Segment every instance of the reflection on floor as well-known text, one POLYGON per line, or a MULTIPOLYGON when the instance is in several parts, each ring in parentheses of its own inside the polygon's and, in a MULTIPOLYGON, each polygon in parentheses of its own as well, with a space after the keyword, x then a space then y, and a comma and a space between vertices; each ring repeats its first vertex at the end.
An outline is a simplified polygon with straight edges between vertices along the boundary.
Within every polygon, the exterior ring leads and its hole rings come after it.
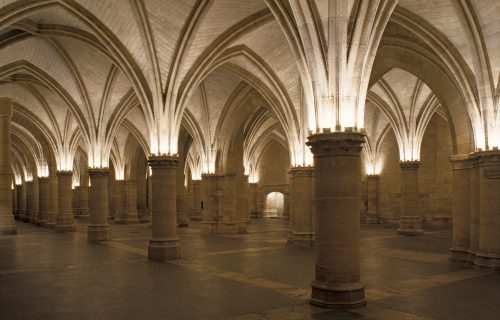
POLYGON ((362 280, 367 288, 368 306, 353 310, 324 310, 310 306, 307 301, 314 268, 314 250, 310 248, 292 248, 286 246, 287 221, 272 219, 253 220, 246 235, 204 237, 200 235, 200 225, 192 222, 188 228, 179 229, 183 259, 168 263, 149 262, 146 257, 150 229, 147 225, 113 226, 112 241, 100 244, 91 244, 86 241, 86 224, 80 223, 75 234, 60 234, 17 221, 19 234, 15 236, 0 236, 0 312, 2 319, 269 319, 490 319, 496 319, 500 313, 500 273, 466 268, 449 262, 448 257, 451 235, 451 230, 431 231, 420 237, 397 236, 395 229, 372 226, 362 226, 361 253, 362 280))

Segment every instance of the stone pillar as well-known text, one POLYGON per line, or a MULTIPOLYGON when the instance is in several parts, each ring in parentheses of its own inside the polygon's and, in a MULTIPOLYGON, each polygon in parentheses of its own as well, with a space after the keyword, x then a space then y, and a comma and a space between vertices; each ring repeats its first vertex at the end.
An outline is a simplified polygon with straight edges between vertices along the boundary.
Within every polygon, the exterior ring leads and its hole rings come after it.
POLYGON ((219 201, 221 203, 222 189, 219 185, 220 175, 218 174, 202 174, 202 200, 203 204, 202 213, 202 228, 201 233, 205 235, 218 234, 219 209, 219 201))
POLYGON ((39 208, 37 220, 37 225, 44 227, 47 225, 48 221, 49 210, 50 200, 50 192, 49 177, 41 177, 38 179, 39 189, 39 208))
POLYGON ((126 202, 125 185, 125 181, 123 180, 117 180, 116 183, 116 210, 117 218, 114 223, 120 224, 121 222, 121 216, 125 216, 126 210, 126 202))
POLYGON ((284 199, 283 206, 283 219, 286 220, 290 220, 290 205, 289 200, 290 202, 289 195, 290 197, 289 188, 287 191, 286 189, 283 195, 284 199))
POLYGON ((146 215, 140 217, 140 222, 143 223, 147 223, 151 221, 152 213, 152 179, 150 175, 147 180, 147 198, 148 200, 147 205, 148 203, 147 208, 146 215))
POLYGON ((25 216, 23 220, 25 222, 30 222, 34 213, 34 202, 33 185, 33 181, 27 181, 25 186, 26 194, 26 212, 25 216))
POLYGON ((489 151, 477 152, 476 154, 479 170, 479 250, 475 253, 476 256, 474 264, 478 266, 500 270, 500 151, 496 150, 489 151))
POLYGON ((23 221, 27 221, 27 219, 29 219, 27 208, 27 183, 25 182, 22 183, 21 203, 21 213, 20 220, 23 221))
POLYGON ((57 175, 54 175, 49 177, 49 198, 50 196, 49 206, 48 221, 46 227, 49 228, 55 228, 59 210, 59 202, 58 183, 58 179, 57 175))
POLYGON ((290 203, 290 211, 291 231, 288 237, 287 242, 292 245, 297 246, 314 246, 315 237, 314 226, 314 201, 314 167, 294 167, 289 170, 290 180, 289 187, 290 199, 294 199, 290 203))
POLYGON ((12 212, 14 216, 14 219, 16 219, 17 209, 17 191, 15 186, 13 187, 12 188, 12 212))
POLYGON ((11 143, 11 120, 13 112, 12 100, 7 98, 0 98, 0 230, 1 234, 17 234, 17 228, 15 224, 14 217, 12 210, 12 195, 11 188, 12 180, 11 157, 11 153, 10 149, 11 143))
POLYGON ((398 230, 398 234, 405 235, 422 235, 424 232, 422 228, 422 220, 419 214, 419 193, 418 170, 420 163, 419 161, 407 161, 403 162, 400 162, 401 174, 401 186, 402 208, 402 214, 400 218, 400 225, 398 230))
POLYGON ((180 227, 188 227, 189 225, 189 221, 186 213, 187 209, 186 207, 187 199, 187 193, 185 188, 182 184, 182 186, 178 186, 177 191, 176 201, 177 219, 177 226, 180 227))
POLYGON ((179 240, 177 236, 176 223, 176 172, 179 161, 179 157, 169 156, 153 156, 149 158, 148 162, 151 167, 152 171, 152 238, 149 243, 148 252, 148 259, 159 261, 171 260, 180 258, 180 249, 179 240))
POLYGON ((193 221, 201 221, 203 217, 202 216, 201 202, 202 186, 202 181, 200 180, 192 180, 192 206, 190 210, 190 219, 193 221))
POLYGON ((91 184, 89 195, 89 203, 90 223, 88 227, 88 241, 105 241, 110 240, 110 226, 108 222, 109 208, 108 186, 109 170, 106 168, 102 169, 88 168, 88 174, 90 178, 91 184))
POLYGON ((21 185, 16 185, 17 192, 16 193, 17 207, 17 211, 15 217, 16 219, 21 220, 22 220, 22 216, 23 218, 25 214, 25 203, 23 203, 23 198, 24 188, 23 184, 19 184, 21 185))
POLYGON ((359 216, 359 206, 361 171, 361 165, 360 154, 364 137, 361 133, 350 132, 319 133, 309 136, 307 144, 311 147, 315 162, 314 177, 315 182, 314 195, 316 227, 316 258, 315 279, 312 284, 311 304, 324 307, 353 307, 366 304, 364 286, 360 281, 359 238, 360 221, 359 216))
POLYGON ((55 230, 57 232, 76 232, 76 226, 74 222, 74 218, 71 207, 72 199, 72 171, 57 171, 58 183, 58 213, 56 221, 55 230))
POLYGON ((143 217, 148 215, 147 210, 147 182, 144 176, 140 175, 138 176, 137 185, 137 209, 140 223, 141 221, 141 217, 143 217))
POLYGON ((85 186, 80 186, 79 189, 79 218, 82 219, 90 219, 89 208, 89 187, 85 186))
POLYGON ((247 201, 246 197, 248 182, 248 176, 241 174, 236 174, 235 189, 235 208, 236 212, 235 212, 237 223, 237 231, 239 234, 243 234, 247 232, 247 225, 249 221, 248 219, 247 206, 247 201))
POLYGON ((139 218, 137 208, 137 185, 135 180, 127 180, 123 181, 116 181, 116 186, 117 190, 116 194, 117 198, 117 212, 115 220, 115 223, 120 224, 134 224, 139 223, 139 218), (120 194, 122 194, 122 198, 120 200, 120 194), (119 187, 123 190, 118 191, 119 187), (119 186, 120 183, 123 186, 119 186), (123 203, 120 205, 120 201, 123 203))
POLYGON ((72 192, 73 196, 73 202, 72 200, 73 208, 73 213, 75 218, 78 218, 80 215, 80 202, 79 198, 80 194, 80 186, 75 186, 75 187, 72 192))
POLYGON ((378 191, 379 175, 367 175, 366 185, 367 191, 367 207, 366 216, 362 218, 362 222, 368 224, 376 224, 380 223, 378 213, 378 191))
POLYGON ((33 213, 30 217, 30 223, 35 224, 37 223, 37 221, 39 210, 39 191, 38 178, 37 178, 33 180, 33 213))
POLYGON ((254 219, 259 217, 258 211, 257 208, 257 196, 258 184, 256 183, 249 183, 248 188, 248 198, 249 214, 250 218, 254 219))
POLYGON ((455 156, 450 158, 452 166, 453 182, 453 243, 450 249, 452 260, 457 261, 466 262, 469 258, 471 227, 471 173, 473 165, 473 159, 468 156, 455 156))

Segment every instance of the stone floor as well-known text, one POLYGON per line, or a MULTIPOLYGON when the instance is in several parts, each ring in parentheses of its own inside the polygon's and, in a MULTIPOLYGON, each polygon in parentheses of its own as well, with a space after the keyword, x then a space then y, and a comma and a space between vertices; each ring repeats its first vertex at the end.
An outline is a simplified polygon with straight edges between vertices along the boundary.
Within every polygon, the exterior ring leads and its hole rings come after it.
POLYGON ((430 231, 420 237, 397 236, 395 229, 372 226, 362 226, 361 255, 362 281, 366 284, 368 305, 354 310, 324 310, 310 306, 307 301, 314 268, 314 250, 309 248, 292 248, 286 246, 286 220, 253 220, 246 235, 205 237, 200 235, 200 225, 194 222, 187 228, 179 229, 183 259, 169 263, 149 262, 146 257, 150 228, 146 225, 112 226, 113 241, 100 244, 91 244, 86 241, 86 225, 81 221, 75 234, 59 234, 21 222, 17 222, 19 234, 14 236, 0 236, 0 319, 178 319, 288 319, 292 320, 315 319, 500 319, 500 273, 466 268, 448 261, 451 231, 430 231))

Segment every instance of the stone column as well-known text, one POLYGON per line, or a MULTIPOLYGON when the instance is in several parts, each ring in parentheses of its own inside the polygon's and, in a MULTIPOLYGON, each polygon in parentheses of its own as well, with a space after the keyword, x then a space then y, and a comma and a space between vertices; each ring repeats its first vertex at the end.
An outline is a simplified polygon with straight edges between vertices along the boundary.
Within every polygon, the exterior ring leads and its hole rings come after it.
POLYGON ((76 226, 74 222, 74 218, 71 207, 72 199, 72 171, 57 171, 58 183, 58 213, 56 221, 55 230, 57 232, 76 232, 76 226))
POLYGON ((247 202, 246 197, 248 181, 248 177, 243 174, 236 174, 235 189, 235 208, 236 212, 235 212, 237 223, 237 231, 239 234, 243 234, 247 232, 248 217, 247 208, 247 202))
POLYGON ((364 286, 360 281, 359 238, 359 206, 361 171, 361 165, 360 154, 364 137, 361 133, 350 132, 319 133, 309 136, 307 144, 311 147, 315 162, 314 177, 315 177, 314 190, 315 195, 316 243, 315 279, 312 284, 311 304, 326 307, 333 307, 337 306, 352 307, 366 304, 364 286))
POLYGON ((134 224, 139 223, 139 218, 137 208, 137 185, 135 180, 126 180, 122 181, 116 181, 116 186, 117 190, 116 194, 117 200, 117 208, 116 213, 115 223, 120 224, 134 224))
POLYGON ((402 208, 402 214, 400 218, 400 226, 398 230, 398 234, 405 235, 422 235, 424 232, 422 228, 422 220, 419 214, 419 193, 418 170, 420 163, 419 161, 407 161, 403 162, 400 162, 401 174, 401 186, 402 208))
POLYGON ((12 100, 7 98, 0 98, 0 230, 1 234, 17 234, 17 229, 12 211, 12 195, 11 188, 12 180, 11 157, 11 153, 10 149, 11 143, 11 120, 13 112, 12 100))
POLYGON ((88 168, 88 174, 90 178, 91 184, 89 195, 89 203, 90 223, 88 227, 88 241, 105 241, 110 240, 110 226, 108 221, 109 209, 108 184, 109 169, 105 168, 93 169, 88 168))
POLYGON ((116 183, 116 211, 117 219, 115 219, 115 223, 120 224, 122 223, 121 216, 125 216, 126 210, 126 202, 125 185, 125 181, 123 180, 117 180, 116 183))
POLYGON ((188 227, 189 225, 188 218, 186 213, 187 209, 186 206, 187 198, 187 194, 186 189, 183 184, 179 185, 180 181, 178 181, 177 188, 176 202, 177 218, 177 226, 180 227, 188 227))
POLYGON ((89 208, 89 187, 87 186, 80 186, 79 189, 79 215, 80 219, 90 219, 89 208))
POLYGON ((152 179, 150 175, 147 180, 147 188, 148 192, 147 193, 148 203, 146 215, 140 217, 140 222, 143 223, 147 223, 151 221, 152 213, 152 179))
POLYGON ((202 221, 202 229, 201 231, 203 235, 209 235, 218 233, 219 210, 219 201, 221 203, 222 189, 219 185, 220 175, 218 174, 202 174, 202 200, 203 204, 202 213, 203 218, 202 221))
POLYGON ((219 234, 238 234, 238 228, 236 212, 236 173, 226 173, 221 176, 222 194, 222 211, 218 213, 222 213, 222 216, 219 217, 218 230, 219 234))
POLYGON ((290 209, 291 231, 288 237, 287 242, 292 245, 297 246, 314 246, 315 237, 314 226, 314 184, 314 167, 294 167, 289 170, 289 174, 291 177, 289 185, 290 198, 293 199, 290 203, 291 208, 290 209))
POLYGON ((18 185, 16 185, 16 192, 17 210, 15 216, 16 219, 20 220, 25 214, 24 210, 25 206, 25 203, 22 203, 24 190, 22 189, 24 189, 22 184, 18 185))
POLYGON ((367 184, 367 209, 366 216, 362 220, 363 223, 370 224, 376 224, 380 223, 378 213, 378 191, 379 175, 367 175, 366 186, 367 184))
POLYGON ((12 212, 14 216, 14 219, 16 219, 17 209, 17 191, 15 186, 13 187, 12 188, 12 212))
POLYGON ((33 185, 33 181, 27 181, 25 186, 26 194, 26 212, 25 216, 23 220, 25 222, 30 222, 34 213, 34 202, 33 185))
POLYGON ((192 206, 190 210, 190 219, 193 221, 201 221, 202 219, 201 199, 202 189, 202 181, 200 180, 192 180, 192 206))
POLYGON ((79 218, 80 214, 80 202, 79 198, 80 194, 80 186, 75 186, 75 187, 72 192, 73 196, 73 202, 72 200, 73 208, 73 213, 75 218, 79 218))
POLYGON ((54 175, 49 177, 49 198, 50 196, 49 208, 48 221, 46 227, 49 228, 55 228, 55 227, 57 220, 59 209, 59 202, 58 183, 58 179, 57 175, 54 175))
POLYGON ((37 220, 37 225, 44 227, 47 225, 48 221, 49 210, 50 200, 49 187, 50 189, 49 181, 49 177, 41 177, 38 179, 39 189, 39 208, 37 220))
POLYGON ((497 150, 479 152, 476 154, 479 168, 479 204, 480 208, 479 219, 479 249, 476 253, 476 258, 474 263, 478 266, 500 270, 500 151, 497 150))
POLYGON ((256 183, 249 183, 248 188, 248 196, 249 214, 250 218, 254 219, 259 217, 257 207, 257 196, 258 184, 256 183))
POLYGON ((27 191, 27 186, 26 182, 23 182, 22 184, 21 203, 21 211, 20 220, 23 221, 27 221, 29 218, 27 210, 27 195, 26 197, 27 191))
POLYGON ((452 260, 457 261, 466 262, 469 257, 470 244, 471 224, 471 172, 473 165, 473 159, 468 156, 455 156, 450 158, 452 166, 453 182, 453 243, 450 249, 452 260))
POLYGON ((177 236, 176 213, 176 172, 180 158, 173 156, 153 156, 149 158, 148 162, 151 167, 152 171, 152 238, 149 243, 148 252, 148 259, 159 261, 171 260, 180 258, 180 247, 179 240, 177 236))
POLYGON ((39 210, 39 191, 38 178, 37 178, 33 180, 33 213, 30 217, 30 223, 35 224, 37 223, 37 221, 39 210))

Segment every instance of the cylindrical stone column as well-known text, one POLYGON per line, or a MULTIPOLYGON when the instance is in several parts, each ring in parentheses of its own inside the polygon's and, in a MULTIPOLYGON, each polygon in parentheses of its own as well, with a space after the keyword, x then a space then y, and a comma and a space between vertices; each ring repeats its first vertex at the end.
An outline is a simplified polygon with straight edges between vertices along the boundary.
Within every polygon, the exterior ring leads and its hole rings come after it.
POLYGON ((50 197, 49 206, 48 221, 46 225, 47 228, 55 228, 55 227, 57 220, 59 209, 59 202, 58 183, 58 179, 57 175, 54 175, 49 177, 49 199, 50 197))
POLYGON ((188 227, 189 225, 187 214, 186 215, 187 207, 186 209, 187 195, 186 188, 182 185, 177 185, 176 207, 177 213, 177 223, 178 227, 188 227))
POLYGON ((17 198, 16 193, 17 191, 15 187, 12 187, 12 212, 14 216, 14 219, 16 219, 17 209, 17 198))
POLYGON ((202 219, 201 199, 202 189, 202 181, 200 180, 192 180, 192 206, 190 210, 190 219, 193 221, 201 221, 202 219))
POLYGON ((398 230, 398 234, 405 235, 422 235, 424 232, 422 228, 422 220, 419 211, 419 192, 418 171, 420 163, 419 161, 406 161, 400 162, 401 174, 401 190, 402 212, 400 219, 400 226, 398 230))
POLYGON ((176 172, 180 158, 173 156, 153 156, 149 158, 148 162, 152 170, 152 238, 149 243, 148 250, 148 258, 152 260, 161 261, 171 260, 180 258, 180 247, 179 240, 177 236, 176 211, 176 172))
POLYGON ((256 183, 249 183, 248 188, 248 202, 249 210, 248 208, 250 218, 255 219, 259 217, 257 207, 257 194, 258 184, 256 183))
POLYGON ((360 154, 365 135, 355 132, 335 132, 310 135, 307 143, 311 148, 315 160, 314 174, 314 194, 316 227, 316 258, 315 279, 312 284, 311 304, 326 307, 333 307, 337 306, 350 307, 360 306, 366 303, 364 291, 364 286, 360 281, 359 236, 360 225, 359 221, 359 207, 361 172, 361 165, 360 154))
POLYGON ((145 223, 147 223, 151 221, 152 213, 152 179, 150 175, 147 180, 147 210, 146 215, 141 216, 140 218, 140 222, 145 223))
POLYGON ((49 210, 50 200, 50 192, 49 177, 41 177, 38 179, 39 189, 39 208, 37 220, 37 225, 44 227, 47 225, 48 221, 49 210))
POLYGON ((11 143, 11 120, 13 112, 12 100, 8 98, 0 98, 0 230, 1 234, 17 234, 17 228, 15 224, 14 217, 12 210, 12 195, 11 188, 12 180, 11 157, 11 153, 10 149, 11 143))
POLYGON ((367 210, 366 215, 363 219, 363 222, 369 224, 379 224, 378 207, 378 191, 379 175, 367 175, 366 185, 367 195, 367 210))
POLYGON ((23 182, 22 184, 21 203, 21 211, 20 220, 23 221, 27 221, 27 219, 29 219, 27 208, 27 186, 26 182, 23 182))
POLYGON ((30 217, 30 223, 35 224, 37 223, 37 220, 39 212, 39 191, 38 178, 37 178, 33 180, 33 213, 30 217))
POLYGON ((90 223, 88 227, 88 241, 105 241, 110 240, 110 226, 108 221, 109 209, 108 187, 109 169, 100 169, 88 169, 88 174, 90 178, 91 184, 89 195, 89 203, 90 223))
POLYGON ((89 187, 87 186, 80 186, 79 189, 79 215, 80 219, 90 219, 89 208, 89 187))
POLYGON ((243 234, 247 232, 247 225, 249 221, 248 217, 247 208, 247 203, 246 194, 248 187, 248 176, 241 174, 236 174, 236 180, 235 201, 236 201, 235 205, 237 225, 237 231, 239 234, 243 234))
POLYGON ((218 233, 219 210, 219 204, 222 198, 222 188, 219 187, 219 181, 221 176, 218 174, 202 174, 202 193, 201 197, 203 205, 202 208, 202 229, 201 231, 202 235, 209 235, 218 233))
POLYGON ((79 199, 80 191, 80 186, 75 186, 75 187, 72 192, 73 196, 73 202, 72 200, 73 209, 73 213, 75 218, 79 218, 80 214, 80 203, 79 199))
POLYGON ((479 219, 479 250, 475 253, 476 257, 474 262, 477 266, 500 270, 500 151, 495 150, 479 152, 476 155, 478 160, 479 172, 479 204, 480 208, 479 219))
POLYGON ((23 220, 25 222, 30 222, 34 213, 34 200, 33 185, 33 181, 27 181, 26 184, 26 214, 23 220))
POLYGON ((314 167, 294 167, 289 170, 289 174, 291 175, 290 184, 290 198, 294 200, 289 203, 293 208, 290 209, 291 214, 290 218, 291 222, 291 231, 288 237, 287 242, 292 245, 297 246, 314 246, 315 237, 314 226, 314 180, 314 167))
POLYGON ((16 185, 16 203, 17 201, 15 219, 16 219, 20 220, 25 213, 22 211, 24 211, 24 207, 22 203, 23 196, 22 195, 24 191, 23 190, 23 186, 21 183, 20 185, 16 185))
POLYGON ((76 232, 76 226, 74 222, 74 218, 71 205, 72 203, 72 187, 71 189, 72 181, 72 171, 57 171, 58 183, 58 213, 56 221, 55 230, 57 232, 76 232))
POLYGON ((126 200, 125 181, 123 180, 117 180, 116 183, 116 209, 117 219, 115 219, 115 223, 120 224, 122 223, 121 218, 123 216, 125 216, 126 208, 126 200))
POLYGON ((137 198, 138 200, 137 193, 137 180, 126 180, 125 183, 126 205, 125 210, 126 208, 125 216, 122 216, 122 221, 127 224, 132 224, 139 223, 138 209, 137 198))
POLYGON ((450 249, 451 255, 451 259, 457 261, 466 262, 469 257, 470 244, 471 226, 471 171, 473 164, 473 159, 468 156, 455 156, 450 158, 452 166, 453 184, 453 243, 450 249))

